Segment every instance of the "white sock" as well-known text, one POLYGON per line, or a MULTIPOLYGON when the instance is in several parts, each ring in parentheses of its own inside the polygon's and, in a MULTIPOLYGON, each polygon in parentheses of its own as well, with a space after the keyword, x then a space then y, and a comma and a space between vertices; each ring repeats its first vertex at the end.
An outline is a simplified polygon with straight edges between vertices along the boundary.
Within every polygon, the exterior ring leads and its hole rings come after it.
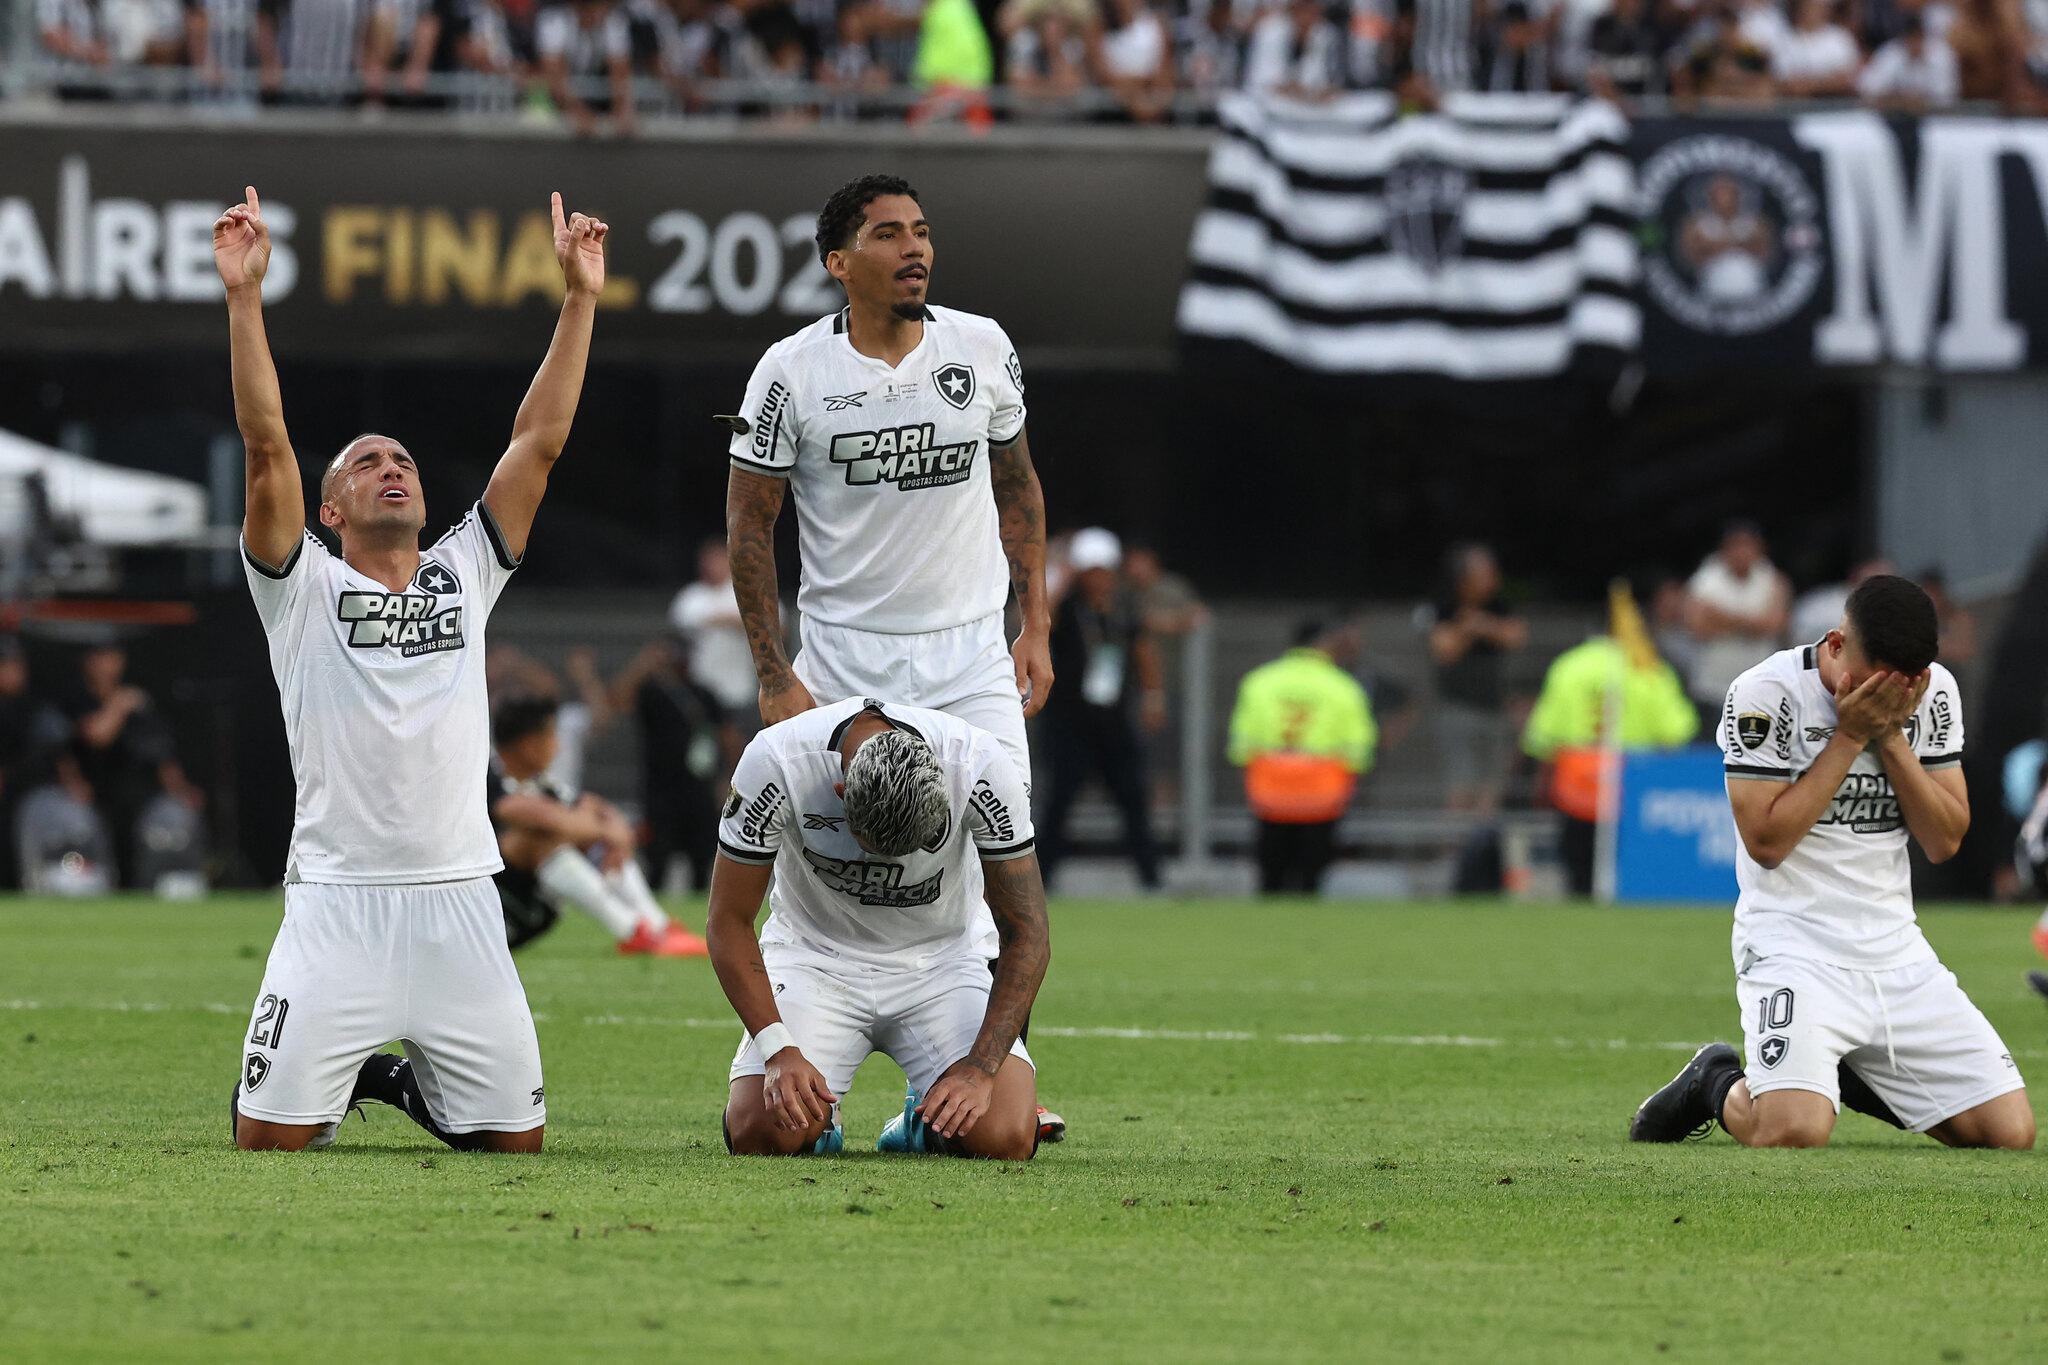
POLYGON ((639 916, 633 907, 613 891, 602 874, 580 850, 565 845, 544 861, 536 873, 539 886, 553 897, 582 911, 598 921, 615 940, 623 941, 631 936, 639 923, 639 916))
POLYGON ((640 921, 656 932, 664 930, 669 922, 669 918, 656 900, 637 860, 628 857, 617 871, 605 874, 605 881, 617 896, 634 909, 640 921))

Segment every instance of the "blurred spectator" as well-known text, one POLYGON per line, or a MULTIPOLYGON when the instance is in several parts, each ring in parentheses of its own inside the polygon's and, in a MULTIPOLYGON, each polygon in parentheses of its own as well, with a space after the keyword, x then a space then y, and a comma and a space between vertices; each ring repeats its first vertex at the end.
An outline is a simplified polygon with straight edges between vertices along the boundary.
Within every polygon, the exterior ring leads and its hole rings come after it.
POLYGON ((1979 649, 1978 628, 1975 615, 1951 595, 1944 574, 1937 569, 1927 569, 1920 574, 1917 581, 1933 602, 1937 615, 1939 635, 1938 660, 1954 669, 1962 669, 1974 661, 1979 649))
POLYGON ((1799 596, 1790 610, 1788 638, 1792 644, 1813 643, 1840 625, 1852 589, 1870 576, 1894 572, 1889 562, 1880 558, 1856 564, 1843 582, 1818 586, 1799 596))
POLYGON ((1610 629, 1559 656, 1550 666, 1523 733, 1523 750, 1545 765, 1548 801, 1563 817, 1560 852, 1570 893, 1584 897, 1592 892, 1605 746, 1622 753, 1681 747, 1700 729, 1700 718, 1673 668, 1660 658, 1625 587, 1610 589, 1610 629))
POLYGON ((1123 571, 1126 582, 1137 597, 1147 629, 1155 636, 1176 637, 1189 633, 1208 619, 1209 613, 1190 581, 1183 576, 1165 570, 1156 550, 1143 543, 1133 542, 1124 546, 1123 571))
POLYGON ((1963 100, 2015 105, 2022 102, 2027 92, 2025 64, 2028 47, 2025 22, 2013 0, 1957 0, 1955 15, 1945 34, 1957 62, 1959 94, 1963 100))
POLYGON ((397 102, 412 105, 430 104, 426 89, 431 75, 450 68, 462 21, 456 0, 373 0, 366 25, 362 61, 363 93, 366 104, 383 103, 395 76, 397 102))
POLYGON ((716 698, 721 708, 750 736, 758 727, 758 684, 752 657, 733 586, 727 547, 723 539, 713 538, 702 542, 698 555, 698 578, 680 591, 669 608, 669 622, 688 644, 691 675, 716 698))
POLYGON ((1652 578, 1649 593, 1649 623, 1654 644, 1658 652, 1671 666, 1690 697, 1691 679, 1697 660, 1698 645, 1687 626, 1688 595, 1684 581, 1672 575, 1659 573, 1652 578))
POLYGON ((1058 0, 1008 0, 999 14, 999 31, 1005 44, 1005 81, 1014 92, 1032 99, 1051 101, 1070 99, 1089 87, 1089 51, 1097 25, 1090 6, 1058 0))
POLYGON ((280 87, 283 75, 278 38, 278 14, 284 0, 184 0, 187 61, 209 87, 218 90, 241 86, 252 67, 258 72, 261 91, 274 94, 280 87))
POLYGON ((1796 99, 1814 99, 1854 94, 1863 56, 1850 30, 1835 20, 1835 0, 1794 0, 1794 22, 1790 30, 1779 35, 1771 48, 1772 75, 1782 95, 1796 99))
POLYGON ((535 41, 540 66, 556 105, 578 134, 594 134, 603 115, 610 113, 616 131, 630 133, 635 121, 631 92, 631 34, 625 14, 613 0, 574 0, 542 9, 536 18, 535 41), (595 83, 601 78, 608 81, 608 93, 595 94, 595 83))
POLYGON ((1735 521, 1725 528, 1719 548, 1705 559, 1688 584, 1687 625, 1699 647, 1690 682, 1692 693, 1709 725, 1716 724, 1733 679, 1780 646, 1788 620, 1790 593, 1788 580, 1767 559, 1762 531, 1751 521, 1735 521))
POLYGON ((1100 80, 1128 120, 1140 123, 1159 122, 1169 113, 1174 91, 1174 72, 1171 39, 1165 22, 1146 0, 1110 0, 1113 22, 1098 39, 1096 63, 1100 80))
POLYGON ((694 890, 709 886, 721 784, 738 757, 740 736, 715 696, 691 676, 691 649, 678 635, 650 643, 612 687, 614 705, 636 715, 640 734, 643 816, 648 834, 642 854, 649 879, 664 884, 672 858, 682 856, 689 866, 688 886, 694 890))
MULTIPOLYGON (((502 0, 470 0, 454 49, 455 66, 469 77, 462 86, 462 102, 465 109, 505 111, 513 105, 518 85, 530 75, 525 49, 515 31, 502 0)), ((523 37, 531 39, 530 28, 523 37)))
POLYGON ((991 119, 985 96, 994 79, 994 52, 973 0, 926 0, 919 31, 912 81, 924 94, 910 115, 913 124, 963 113, 972 125, 984 125, 991 119))
POLYGON ((1254 669, 1241 681, 1229 728, 1229 758, 1245 770, 1246 797, 1257 826, 1256 853, 1261 894, 1315 894, 1334 855, 1337 824, 1350 803, 1358 779, 1372 764, 1379 737, 1366 691, 1348 670, 1356 661, 1362 639, 1355 627, 1311 621, 1298 626, 1295 647, 1277 660, 1254 669))
POLYGON ((1553 54, 1558 8, 1552 8, 1547 15, 1535 12, 1529 0, 1508 0, 1500 5, 1487 5, 1478 44, 1475 88, 1483 91, 1540 93, 1550 91, 1554 82, 1553 54))
POLYGON ((1948 107, 1956 102, 1960 88, 1956 57, 1946 38, 1929 33, 1925 14, 1915 15, 1905 31, 1876 50, 1858 81, 1857 92, 1864 101, 1878 106, 1915 112, 1948 107))
POLYGON ((1212 95, 1237 88, 1243 81, 1247 29, 1239 20, 1239 5, 1233 0, 1191 0, 1176 22, 1176 61, 1181 87, 1197 94, 1212 95))
POLYGON ((1394 0, 1396 27, 1404 41, 1407 63, 1436 96, 1472 89, 1475 46, 1474 6, 1484 0, 1394 0))
POLYGON ((113 60, 105 16, 98 0, 36 0, 36 21, 43 52, 60 65, 101 69, 107 68, 113 60))
POLYGON ((269 0, 277 17, 276 30, 277 59, 284 98, 301 103, 338 103, 346 99, 359 77, 365 10, 362 0, 269 0))
POLYGON ((1585 88, 1590 95, 1625 105, 1632 100, 1663 95, 1667 92, 1665 55, 1671 44, 1644 0, 1613 0, 1612 8, 1595 20, 1588 37, 1585 88))
POLYGON ((194 813, 204 805, 201 793, 189 782, 177 758, 170 730, 147 694, 124 681, 127 659, 125 651, 114 644, 89 647, 80 660, 80 688, 67 708, 72 724, 71 755, 111 838, 123 886, 143 885, 136 833, 139 818, 158 795, 167 795, 194 813))
POLYGON ((68 768, 71 784, 78 787, 76 768, 65 752, 71 725, 58 709, 31 693, 28 661, 19 639, 0 635, 0 887, 17 888, 22 885, 22 869, 17 860, 16 816, 27 793, 60 782, 60 765, 68 768))
POLYGON ((854 0, 840 9, 837 20, 838 40, 830 64, 834 80, 857 87, 880 88, 907 83, 915 63, 925 0, 854 0))
POLYGON ((1150 825, 1140 724, 1147 733, 1158 733, 1165 721, 1163 674, 1136 597, 1121 575, 1122 551, 1116 535, 1097 527, 1075 533, 1068 554, 1073 577, 1065 595, 1054 605, 1050 644, 1055 675, 1063 680, 1040 717, 1040 732, 1051 768, 1050 793, 1043 819, 1035 819, 1041 864, 1049 884, 1067 848, 1066 829, 1075 802, 1090 778, 1099 776, 1120 811, 1127 849, 1143 887, 1150 890, 1160 887, 1159 858, 1150 825))
POLYGON ((1319 0, 1290 0, 1266 12, 1252 29, 1244 62, 1244 89, 1253 92, 1311 99, 1332 95, 1344 87, 1345 53, 1343 35, 1327 17, 1319 0))
POLYGON ((1492 551, 1482 544, 1456 546, 1446 559, 1445 590, 1429 616, 1428 643, 1435 674, 1435 725, 1450 809, 1490 811, 1496 806, 1511 750, 1510 720, 1507 714, 1506 672, 1509 656, 1528 646, 1527 624, 1514 618, 1502 594, 1501 574, 1492 551))

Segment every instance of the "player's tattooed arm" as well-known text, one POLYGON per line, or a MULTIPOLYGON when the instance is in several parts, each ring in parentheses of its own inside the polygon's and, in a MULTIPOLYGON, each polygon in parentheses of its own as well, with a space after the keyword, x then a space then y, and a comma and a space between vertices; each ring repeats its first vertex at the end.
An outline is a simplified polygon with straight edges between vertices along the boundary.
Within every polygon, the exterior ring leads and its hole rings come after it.
POLYGON ((816 704, 793 672, 784 646, 773 530, 784 500, 787 481, 735 468, 729 471, 726 515, 729 558, 734 589, 758 679, 760 711, 764 724, 773 724, 812 708, 816 704))
POLYGON ((707 914, 706 939, 712 964, 724 992, 750 1036, 781 1020, 759 945, 755 925, 767 895, 773 866, 742 863, 721 855, 714 858, 707 914))
POLYGON ((1023 1029, 1047 970, 1050 954, 1046 894, 1036 853, 1027 853, 1018 858, 983 862, 984 898, 995 922, 1001 945, 984 1019, 967 1061, 993 1078, 1023 1029))
POLYGON ((245 443, 245 504, 244 539, 250 553, 271 569, 282 569, 298 547, 306 523, 302 484, 283 416, 281 391, 262 316, 261 285, 271 257, 271 239, 254 186, 248 186, 243 201, 227 210, 213 225, 215 261, 225 287, 230 324, 231 370, 236 419, 245 443))
POLYGON ((578 213, 566 216, 560 193, 550 196, 555 250, 565 281, 564 303, 548 351, 516 415, 511 439, 491 478, 483 498, 514 559, 523 556, 535 515, 545 494, 550 470, 566 445, 581 396, 590 348, 597 300, 604 287, 606 222, 578 213))
POLYGON ((1054 680, 1049 648, 1050 606, 1045 583, 1045 507, 1042 487, 1031 458, 1026 434, 1021 429, 1013 442, 992 448, 990 468, 993 491, 999 514, 1000 535, 1022 621, 1021 633, 1012 650, 1017 686, 1025 699, 1026 716, 1036 715, 1047 702, 1054 680))

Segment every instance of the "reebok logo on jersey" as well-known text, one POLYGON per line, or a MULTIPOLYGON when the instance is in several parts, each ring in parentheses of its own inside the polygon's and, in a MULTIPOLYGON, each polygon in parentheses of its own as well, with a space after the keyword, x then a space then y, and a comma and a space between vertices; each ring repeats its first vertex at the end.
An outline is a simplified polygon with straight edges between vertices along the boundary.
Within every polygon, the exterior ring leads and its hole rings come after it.
MULTIPOLYGON (((441 607, 439 597, 417 593, 390 593, 371 591, 343 591, 337 603, 338 619, 351 625, 348 642, 352 648, 395 648, 404 658, 464 647, 461 605, 441 607)), ((443 569, 437 581, 446 580, 449 592, 455 590, 455 579, 443 569)))
POLYGON ((975 396, 976 382, 973 369, 964 363, 954 362, 940 367, 932 372, 932 379, 940 396, 949 404, 957 409, 965 409, 975 396))
POLYGON ((807 812, 803 814, 803 827, 808 830, 825 830, 838 831, 845 824, 846 816, 829 816, 807 812))
POLYGON ((1835 734, 1836 726, 1807 726, 1804 733, 1806 741, 1810 743, 1821 743, 1827 741, 1835 734))
POLYGON ((973 806, 981 815, 988 829, 990 837, 1002 844, 1014 843, 1016 838, 1014 822, 1008 807, 985 779, 978 782, 970 799, 973 806))
POLYGON ((908 886, 902 885, 903 867, 898 863, 832 859, 806 848, 803 855, 825 886, 837 892, 856 898, 861 905, 895 908, 911 908, 933 904, 940 896, 943 870, 923 881, 908 886))
POLYGON ((843 395, 828 395, 823 398, 827 412, 835 412, 862 406, 862 401, 867 395, 867 390, 843 395))
POLYGON ((891 483, 906 491, 951 485, 965 481, 970 475, 979 440, 949 445, 937 445, 934 424, 927 422, 879 430, 845 433, 834 436, 830 451, 830 461, 845 466, 848 486, 869 486, 891 483))

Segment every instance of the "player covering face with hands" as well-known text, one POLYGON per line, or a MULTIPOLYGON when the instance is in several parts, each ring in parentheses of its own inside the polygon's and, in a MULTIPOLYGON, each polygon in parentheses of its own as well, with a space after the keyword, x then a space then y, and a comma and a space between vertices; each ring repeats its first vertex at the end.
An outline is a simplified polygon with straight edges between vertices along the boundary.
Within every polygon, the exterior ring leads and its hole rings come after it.
POLYGON ((214 256, 228 296, 235 410, 246 448, 245 567, 278 685, 296 785, 294 828, 285 875, 285 910, 246 1038, 232 1113, 239 1147, 291 1150, 327 1144, 346 1109, 365 1099, 392 1104, 455 1148, 538 1152, 546 1117, 534 1024, 508 949, 493 875, 503 866, 480 792, 489 767, 490 727, 484 664, 488 616, 522 556, 551 471, 567 440, 585 374, 597 297, 604 284, 605 223, 551 203, 565 298, 551 343, 484 494, 453 529, 422 551, 426 515, 415 459, 399 441, 375 433, 354 438, 326 465, 319 488, 319 521, 339 540, 339 556, 307 530, 303 486, 263 325, 261 291, 272 248, 255 188, 214 224, 214 256), (378 1051, 402 1038, 404 1059, 378 1051))
POLYGON ((812 710, 760 732, 742 757, 722 816, 706 932, 716 972, 746 1031, 731 1069, 725 1129, 729 1149, 740 1154, 831 1152, 843 1144, 835 1108, 865 1057, 880 1050, 904 1068, 912 1093, 876 1143, 880 1151, 933 1152, 1017 1160, 1031 1157, 1039 1140, 1034 1067, 1019 1036, 1050 957, 1043 894, 1023 786, 998 739, 943 713, 857 698, 812 710), (977 912, 984 897, 1002 939, 992 972, 977 937, 977 912), (772 911, 757 943, 753 927, 765 897, 772 911))
POLYGON ((1879 574, 1855 588, 1840 626, 1814 645, 1778 653, 1740 676, 1729 691, 1721 732, 1729 800, 1740 839, 1733 947, 1748 1059, 1746 1070, 1729 1044, 1710 1044, 1637 1111, 1629 1135, 1639 1141, 1677 1141, 1718 1123, 1746 1146, 1810 1147, 1827 1143, 1842 1104, 1953 1146, 2026 1148, 2035 1140, 2034 1118, 2010 1051, 1935 954, 1914 918, 1907 851, 1909 837, 1937 864, 1955 855, 1970 823, 1960 700, 1954 677, 1933 659, 1937 642, 1936 613, 1924 590, 1902 578, 1879 574))

